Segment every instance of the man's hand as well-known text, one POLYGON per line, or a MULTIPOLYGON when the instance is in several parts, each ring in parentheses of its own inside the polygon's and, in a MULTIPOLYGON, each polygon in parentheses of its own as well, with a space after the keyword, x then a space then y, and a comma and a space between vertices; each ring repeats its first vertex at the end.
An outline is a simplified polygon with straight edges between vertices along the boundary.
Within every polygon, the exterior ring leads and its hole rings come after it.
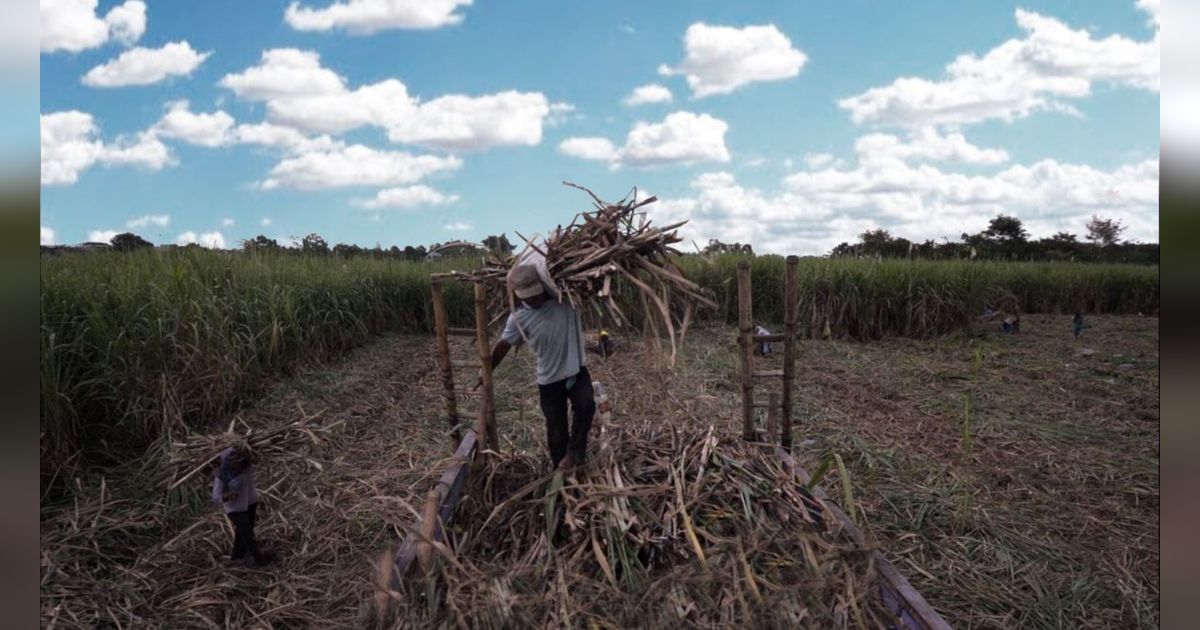
POLYGON ((238 493, 235 491, 227 491, 222 494, 222 499, 224 502, 228 502, 236 500, 238 493))

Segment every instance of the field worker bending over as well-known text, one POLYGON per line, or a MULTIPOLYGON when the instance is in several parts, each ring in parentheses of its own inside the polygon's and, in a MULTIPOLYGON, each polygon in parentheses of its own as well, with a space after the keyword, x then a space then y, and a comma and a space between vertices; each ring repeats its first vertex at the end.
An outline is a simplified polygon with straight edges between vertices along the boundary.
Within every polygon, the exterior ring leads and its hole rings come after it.
POLYGON ((548 296, 536 269, 531 266, 524 265, 514 268, 512 279, 515 294, 522 304, 509 317, 500 339, 493 348, 491 361, 493 370, 500 364, 510 348, 527 339, 536 353, 536 378, 539 389, 541 408, 546 419, 547 437, 552 465, 567 471, 585 461, 588 435, 596 408, 592 382, 587 369, 580 314, 572 305, 554 300, 548 296), (568 431, 568 400, 573 412, 573 421, 568 431))

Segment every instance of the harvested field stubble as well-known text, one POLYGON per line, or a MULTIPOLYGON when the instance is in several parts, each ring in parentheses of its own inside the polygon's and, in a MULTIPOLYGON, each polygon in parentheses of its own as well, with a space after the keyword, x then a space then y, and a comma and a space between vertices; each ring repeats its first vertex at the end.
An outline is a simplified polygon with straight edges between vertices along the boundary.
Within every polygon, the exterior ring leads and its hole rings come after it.
POLYGON ((413 359, 431 346, 427 338, 387 337, 337 363, 313 365, 290 379, 267 388, 265 397, 239 412, 234 432, 247 433, 260 458, 256 478, 261 496, 256 533, 262 546, 279 554, 277 562, 260 569, 238 568, 227 563, 233 533, 219 506, 210 503, 211 470, 206 467, 184 479, 224 443, 225 435, 178 436, 176 448, 165 444, 103 478, 79 484, 71 500, 44 503, 41 516, 41 587, 42 625, 58 628, 139 627, 179 628, 356 627, 371 597, 370 569, 379 552, 392 546, 420 502, 414 492, 428 484, 428 474, 446 457, 444 423, 430 423, 427 412, 435 403, 431 360, 413 359), (173 491, 166 488, 184 478, 173 491))
POLYGON ((775 455, 700 425, 633 421, 602 429, 596 440, 588 466, 572 475, 543 475, 540 458, 517 454, 490 460, 477 474, 451 528, 450 550, 431 577, 410 579, 395 623, 399 626, 504 627, 771 627, 884 627, 892 618, 881 603, 871 547, 859 546, 843 533, 825 505, 788 477, 775 455))
MULTIPOLYGON (((796 458, 812 472, 833 452, 845 463, 859 523, 920 593, 953 627, 1158 627, 1158 319, 1092 316, 1081 340, 1072 340, 1070 315, 1027 317, 1019 336, 977 333, 922 340, 804 342, 798 352, 796 458), (972 448, 963 450, 963 395, 973 394, 972 448), (976 380, 974 347, 983 345, 976 380)), ((373 611, 378 560, 402 539, 449 452, 431 338, 388 335, 337 362, 315 365, 269 390, 242 418, 262 434, 317 413, 311 425, 334 425, 319 445, 306 444, 264 459, 259 533, 280 555, 279 563, 258 572, 225 567, 230 535, 218 509, 208 504, 208 473, 182 484, 173 499, 139 470, 146 462, 110 472, 106 483, 85 477, 72 500, 42 504, 41 623, 61 628, 121 627, 360 627, 373 611)), ((589 369, 613 397, 617 426, 704 427, 717 418, 715 437, 739 436, 735 330, 703 325, 693 330, 672 371, 635 341, 618 335, 619 353, 606 359, 590 356, 589 369)), ((473 510, 489 512, 493 500, 543 473, 546 445, 529 352, 519 352, 497 370, 497 413, 506 470, 499 470, 473 510)), ((579 532, 607 530, 607 516, 594 512, 583 480, 565 489, 559 505, 582 516, 579 532)), ((544 493, 516 501, 514 526, 528 533, 544 528, 544 493)), ((710 564, 745 575, 734 551, 697 533, 710 564)), ((665 572, 696 564, 686 533, 662 553, 681 561, 665 572)), ((464 568, 488 569, 490 560, 467 552, 475 539, 462 537, 464 568)), ((555 548, 584 554, 567 572, 595 561, 590 542, 555 548)), ((842 478, 835 464, 821 483, 840 502, 842 478)), ((680 578, 682 591, 706 590, 701 573, 680 578)), ((684 468, 686 498, 696 491, 695 468, 684 468)), ((593 474, 602 474, 604 459, 594 458, 593 474)), ((653 499, 670 511, 669 495, 653 499)), ((528 594, 513 594, 517 611, 528 594)), ((663 469, 650 482, 672 479, 663 469)), ((502 553, 530 555, 526 546, 502 553)), ((692 510, 695 524, 708 516, 692 510)))

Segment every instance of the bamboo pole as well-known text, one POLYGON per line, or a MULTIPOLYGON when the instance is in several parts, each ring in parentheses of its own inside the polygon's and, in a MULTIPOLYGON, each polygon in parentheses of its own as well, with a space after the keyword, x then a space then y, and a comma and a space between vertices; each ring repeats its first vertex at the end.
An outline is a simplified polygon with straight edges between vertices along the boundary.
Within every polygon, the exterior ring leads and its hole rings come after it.
POLYGON ((475 311, 475 324, 478 350, 480 362, 481 382, 482 389, 476 431, 478 435, 486 436, 487 448, 498 452, 500 448, 495 424, 493 378, 491 359, 491 349, 488 336, 487 287, 482 281, 476 281, 474 287, 475 311))
POLYGON ((798 314, 798 299, 797 274, 799 259, 796 255, 789 255, 786 260, 785 285, 785 326, 782 407, 782 421, 780 427, 780 445, 790 453, 792 444, 792 428, 794 397, 793 390, 795 371, 795 345, 798 314))
POLYGON ((451 363, 448 341, 448 327, 443 295, 441 277, 431 277, 431 291, 435 325, 436 340, 439 366, 442 380, 444 401, 448 420, 451 430, 452 446, 457 446, 461 438, 460 432, 453 371, 451 363))
POLYGON ((422 512, 422 519, 420 525, 421 538, 418 542, 417 549, 417 559, 422 573, 429 574, 433 567, 433 547, 432 542, 437 534, 437 527, 438 512, 441 496, 437 489, 432 489, 426 494, 422 512))
POLYGON ((769 395, 769 400, 767 409, 765 442, 769 444, 774 444, 779 437, 779 431, 780 427, 779 420, 779 395, 772 391, 769 395))
POLYGON ((753 330, 751 280, 749 263, 743 260, 737 263, 739 341, 741 356, 743 438, 748 441, 754 440, 753 390, 752 356, 753 349, 751 337, 753 330))

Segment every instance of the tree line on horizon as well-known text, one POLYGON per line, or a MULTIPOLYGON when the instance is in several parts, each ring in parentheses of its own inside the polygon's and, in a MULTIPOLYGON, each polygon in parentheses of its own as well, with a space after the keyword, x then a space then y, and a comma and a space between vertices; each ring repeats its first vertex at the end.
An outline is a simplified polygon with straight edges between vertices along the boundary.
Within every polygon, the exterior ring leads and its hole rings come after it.
MULTIPOLYGON (((891 235, 887 230, 879 228, 863 232, 855 243, 842 242, 829 252, 829 257, 953 259, 984 259, 1159 264, 1159 244, 1121 241, 1125 226, 1118 220, 1093 216, 1085 226, 1084 240, 1064 230, 1046 238, 1032 239, 1019 218, 1002 214, 990 220, 986 229, 973 234, 963 233, 957 242, 946 239, 940 242, 931 239, 919 242, 891 235)), ((491 252, 508 256, 516 250, 505 234, 490 235, 477 243, 469 241, 454 241, 414 246, 368 247, 339 243, 331 246, 320 234, 312 233, 291 244, 280 244, 277 240, 261 235, 241 241, 240 249, 245 252, 272 252, 349 258, 360 256, 385 259, 418 261, 442 255, 491 252)), ((125 252, 154 247, 153 243, 134 233, 126 232, 114 236, 107 244, 113 250, 125 252)), ((750 243, 726 243, 711 238, 701 252, 706 255, 721 254, 755 255, 750 243)), ((43 251, 71 251, 73 247, 42 247, 43 251)), ((178 247, 200 247, 197 243, 178 247)))
POLYGON ((953 259, 971 259, 1098 262, 1109 263, 1159 264, 1159 243, 1142 243, 1121 239, 1126 228, 1119 220, 1094 216, 1086 223, 1084 239, 1063 230, 1045 238, 1032 239, 1019 217, 1001 214, 989 221, 987 228, 973 234, 963 233, 958 241, 946 239, 940 242, 931 239, 919 242, 891 235, 887 230, 880 228, 863 232, 856 243, 841 243, 830 251, 830 257, 953 259))

